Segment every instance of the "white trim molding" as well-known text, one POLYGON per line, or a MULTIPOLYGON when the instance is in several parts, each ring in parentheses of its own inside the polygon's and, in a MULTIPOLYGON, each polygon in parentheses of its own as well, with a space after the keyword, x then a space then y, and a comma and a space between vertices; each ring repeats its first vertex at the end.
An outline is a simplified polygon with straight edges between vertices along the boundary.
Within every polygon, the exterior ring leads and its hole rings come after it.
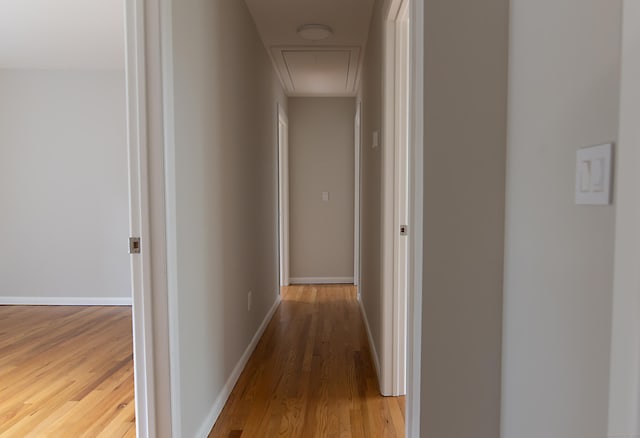
POLYGON ((373 338, 365 309, 362 300, 358 300, 359 305, 364 324, 366 329, 370 350, 376 373, 379 382, 380 380, 381 372, 379 359, 373 338))
POLYGON ((195 436, 199 438, 206 438, 209 434, 226 403, 232 391, 248 362, 257 345, 268 325, 275 313, 281 301, 280 295, 278 293, 276 300, 267 314, 257 331, 230 375, 213 405, 203 424, 201 426, 195 436))
POLYGON ((277 182, 278 204, 278 234, 279 286, 288 286, 290 283, 290 205, 289 180, 290 176, 289 167, 289 126, 288 117, 282 104, 277 102, 277 182))
POLYGON ((135 403, 136 413, 136 435, 141 438, 155 437, 162 438, 170 436, 172 424, 170 376, 169 329, 168 317, 167 238, 165 199, 164 148, 165 144, 163 87, 167 70, 163 63, 167 46, 167 11, 170 11, 171 0, 126 0, 126 56, 127 128, 129 156, 130 236, 141 237, 141 253, 131 255, 135 403))
POLYGON ((411 84, 407 78, 411 73, 410 33, 409 20, 409 0, 387 0, 384 11, 383 44, 383 125, 382 186, 381 218, 382 224, 381 241, 382 245, 381 264, 382 304, 381 374, 380 388, 383 395, 392 396, 404 395, 406 391, 407 293, 409 269, 408 239, 400 235, 400 225, 409 222, 408 204, 412 201, 408 195, 408 182, 409 165, 402 160, 408 161, 409 150, 408 115, 411 84))
POLYGON ((132 306, 132 297, 0 297, 0 305, 41 306, 132 306))
MULTIPOLYGON (((362 101, 356 101, 356 111, 354 119, 354 159, 355 163, 354 174, 354 238, 354 285, 357 286, 360 284, 360 251, 361 233, 360 229, 361 225, 361 161, 362 139, 362 101)), ((360 293, 358 289, 358 297, 360 293)))
POLYGON ((354 280, 354 277, 300 277, 296 278, 290 278, 289 283, 293 285, 316 284, 353 284, 354 280))

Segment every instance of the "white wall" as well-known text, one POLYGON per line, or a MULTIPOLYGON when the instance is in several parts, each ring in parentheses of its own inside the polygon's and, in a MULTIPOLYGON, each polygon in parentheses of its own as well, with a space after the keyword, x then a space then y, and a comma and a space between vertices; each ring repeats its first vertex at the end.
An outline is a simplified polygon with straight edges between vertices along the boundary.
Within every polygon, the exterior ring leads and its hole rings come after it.
POLYGON ((174 369, 181 427, 175 434, 185 437, 206 436, 225 400, 233 371, 278 295, 277 220, 277 102, 286 106, 286 99, 272 69, 272 65, 244 3, 237 0, 191 0, 172 2, 175 146, 175 163, 169 163, 175 175, 170 191, 175 190, 176 211, 168 213, 176 219, 175 229, 169 230, 177 245, 177 271, 170 273, 178 285, 172 292, 177 306, 177 320, 172 321, 177 343, 172 352, 180 369, 174 369), (252 311, 247 311, 247 293, 253 291, 252 311))
POLYGON ((499 436, 500 412, 501 337, 506 133, 507 121, 508 0, 473 1, 465 0, 425 0, 424 20, 424 208, 421 407, 421 438, 495 438, 499 436))
POLYGON ((638 192, 640 185, 640 95, 640 2, 633 0, 624 0, 623 46, 619 141, 617 149, 616 214, 614 289, 612 347, 609 412, 609 437, 621 437, 640 438, 640 271, 638 267, 640 260, 640 199, 638 192))
POLYGON ((55 303, 104 304, 130 302, 130 270, 127 250, 128 226, 128 187, 124 71, 86 71, 0 70, 0 228, 0 303, 55 303))
POLYGON ((351 98, 290 98, 288 105, 289 130, 290 208, 290 246, 291 278, 300 280, 321 278, 329 280, 353 281, 354 253, 354 134, 355 100, 351 98), (329 192, 329 202, 322 201, 322 192, 329 192))
POLYGON ((374 6, 365 55, 358 99, 362 104, 361 197, 361 229, 360 256, 361 268, 359 289, 368 327, 372 338, 374 359, 378 365, 381 361, 382 345, 382 318, 381 247, 382 225, 381 221, 382 185, 382 151, 380 147, 372 148, 373 131, 379 131, 382 140, 382 72, 383 68, 382 53, 382 36, 384 0, 377 0, 374 6))
POLYGON ((617 140, 621 0, 512 0, 511 8, 510 78, 505 285, 502 438, 600 438, 606 436, 613 269, 615 207, 576 206, 574 202, 575 160, 577 148, 617 140))

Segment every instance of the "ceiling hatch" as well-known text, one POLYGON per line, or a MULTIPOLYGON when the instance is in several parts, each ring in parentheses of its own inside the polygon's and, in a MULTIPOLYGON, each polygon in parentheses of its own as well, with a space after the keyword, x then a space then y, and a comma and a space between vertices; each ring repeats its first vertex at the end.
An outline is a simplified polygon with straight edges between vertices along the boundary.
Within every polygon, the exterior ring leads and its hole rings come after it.
POLYGON ((287 94, 291 96, 340 96, 356 94, 356 82, 360 51, 359 47, 311 47, 306 46, 302 47, 272 47, 271 52, 277 69, 287 94))

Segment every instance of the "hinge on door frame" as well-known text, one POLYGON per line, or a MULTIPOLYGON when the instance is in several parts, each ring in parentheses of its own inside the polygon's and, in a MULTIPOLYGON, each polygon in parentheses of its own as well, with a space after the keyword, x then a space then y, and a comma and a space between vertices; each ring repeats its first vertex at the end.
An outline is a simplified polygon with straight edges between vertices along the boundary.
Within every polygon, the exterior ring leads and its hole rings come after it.
POLYGON ((400 225, 400 235, 403 236, 407 236, 408 234, 408 225, 400 225))
POLYGON ((139 254, 141 251, 141 241, 140 237, 130 237, 129 240, 129 254, 139 254))

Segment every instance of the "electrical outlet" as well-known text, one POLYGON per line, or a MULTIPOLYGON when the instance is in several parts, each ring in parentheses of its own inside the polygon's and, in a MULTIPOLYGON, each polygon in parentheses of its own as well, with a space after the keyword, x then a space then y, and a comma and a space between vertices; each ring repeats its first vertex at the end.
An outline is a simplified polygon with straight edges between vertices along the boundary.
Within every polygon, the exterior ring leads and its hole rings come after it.
POLYGON ((249 313, 251 311, 252 303, 252 292, 251 289, 248 293, 247 298, 247 309, 249 313))

